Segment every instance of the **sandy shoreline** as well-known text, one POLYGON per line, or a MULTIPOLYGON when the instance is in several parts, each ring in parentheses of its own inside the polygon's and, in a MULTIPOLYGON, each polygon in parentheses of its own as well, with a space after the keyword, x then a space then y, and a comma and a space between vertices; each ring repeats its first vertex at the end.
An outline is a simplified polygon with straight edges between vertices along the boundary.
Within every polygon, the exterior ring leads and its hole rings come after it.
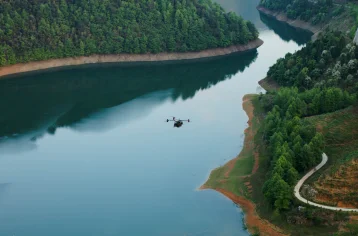
MULTIPOLYGON (((260 231, 260 235, 267 236, 282 236, 284 235, 280 229, 269 222, 265 220, 260 218, 256 211, 256 205, 251 201, 245 197, 239 196, 231 191, 218 187, 211 187, 206 185, 208 181, 199 188, 201 190, 211 189, 216 191, 222 194, 237 204, 242 208, 245 213, 245 221, 248 228, 252 234, 256 230, 260 231)), ((249 127, 245 129, 245 136, 244 147, 241 153, 235 158, 229 161, 225 166, 228 166, 228 172, 233 168, 230 168, 232 163, 242 157, 240 155, 243 152, 245 152, 245 143, 251 143, 254 135, 251 130, 252 124, 254 117, 254 112, 253 114, 254 107, 251 101, 253 95, 247 95, 243 96, 243 108, 249 118, 248 123, 249 127)), ((258 160, 258 156, 254 155, 255 163, 252 170, 252 174, 255 173, 259 165, 258 160)), ((253 146, 249 145, 251 146, 246 146, 246 148, 253 148, 253 146)))
POLYGON ((0 78, 4 76, 21 73, 56 68, 70 66, 104 63, 127 62, 147 62, 166 61, 185 60, 205 58, 228 55, 233 53, 244 52, 256 49, 262 45, 263 41, 261 39, 257 39, 245 45, 236 45, 224 48, 209 49, 197 52, 175 53, 142 54, 128 54, 106 55, 98 55, 75 57, 70 58, 54 59, 43 61, 37 61, 26 63, 21 63, 8 66, 0 67, 0 78))
POLYGON ((284 13, 280 12, 273 11, 258 5, 257 10, 264 14, 268 16, 270 16, 281 22, 284 22, 296 28, 298 28, 309 31, 312 33, 313 33, 312 38, 312 40, 315 40, 320 32, 322 31, 322 27, 320 26, 316 26, 304 21, 296 19, 297 20, 289 19, 284 13))

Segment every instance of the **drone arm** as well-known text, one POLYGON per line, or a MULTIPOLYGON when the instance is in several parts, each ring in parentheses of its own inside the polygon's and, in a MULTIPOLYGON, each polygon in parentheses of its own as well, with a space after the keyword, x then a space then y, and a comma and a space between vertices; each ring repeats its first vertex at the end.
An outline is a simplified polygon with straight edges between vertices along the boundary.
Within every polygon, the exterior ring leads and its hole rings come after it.
POLYGON ((166 122, 172 121, 177 122, 184 122, 182 121, 190 122, 190 119, 184 120, 178 119, 176 120, 174 116, 172 120, 167 119, 166 122))

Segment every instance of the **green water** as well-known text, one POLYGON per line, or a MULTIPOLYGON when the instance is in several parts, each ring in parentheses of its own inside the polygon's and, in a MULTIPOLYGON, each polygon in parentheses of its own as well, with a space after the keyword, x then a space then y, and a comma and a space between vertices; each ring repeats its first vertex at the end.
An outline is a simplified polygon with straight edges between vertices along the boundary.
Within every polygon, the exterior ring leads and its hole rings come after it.
POLYGON ((49 72, 41 72, 0 80, 0 235, 8 236, 119 235, 248 235, 242 224, 241 208, 215 191, 200 191, 196 190, 205 180, 213 168, 223 164, 238 154, 242 146, 247 119, 241 104, 243 95, 263 91, 256 82, 264 77, 269 67, 280 57, 301 47, 311 36, 259 15, 255 8, 257 1, 220 1, 226 9, 235 11, 256 24, 265 43, 256 51, 207 60, 181 63, 115 64, 71 68, 49 72), (192 122, 178 129, 164 121, 171 116, 185 119, 190 118, 192 122))

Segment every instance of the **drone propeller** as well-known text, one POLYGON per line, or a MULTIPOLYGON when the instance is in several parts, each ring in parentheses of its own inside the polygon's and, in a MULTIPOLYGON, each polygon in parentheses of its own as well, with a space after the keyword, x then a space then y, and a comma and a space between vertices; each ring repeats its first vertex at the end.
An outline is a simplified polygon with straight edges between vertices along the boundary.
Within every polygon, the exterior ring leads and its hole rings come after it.
POLYGON ((168 119, 166 120, 167 122, 172 121, 176 121, 175 117, 173 116, 169 116, 173 118, 174 119, 168 119))
POLYGON ((174 118, 172 120, 170 119, 166 119, 166 122, 173 121, 184 121, 191 122, 190 119, 185 120, 181 120, 179 117, 179 119, 175 119, 175 117, 174 116, 170 116, 174 118))

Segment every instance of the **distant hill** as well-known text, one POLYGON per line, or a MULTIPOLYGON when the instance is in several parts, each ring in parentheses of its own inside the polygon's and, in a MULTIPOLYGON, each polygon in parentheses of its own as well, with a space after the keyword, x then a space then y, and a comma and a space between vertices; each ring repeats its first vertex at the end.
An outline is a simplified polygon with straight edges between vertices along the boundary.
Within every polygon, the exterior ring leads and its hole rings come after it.
POLYGON ((252 23, 244 20, 232 12, 226 13, 221 6, 209 0, 109 0, 53 0, 49 1, 39 0, 3 0, 0 6, 0 66, 22 62, 78 56, 86 56, 94 54, 144 53, 177 52, 198 51, 211 48, 224 47, 232 45, 243 44, 258 38, 258 31, 252 23))
POLYGON ((300 1, 294 0, 261 0, 259 4, 267 9, 279 12, 285 13, 289 19, 297 19, 309 22, 315 25, 327 22, 333 18, 336 17, 346 10, 344 5, 334 4, 333 0, 304 0, 300 1))

